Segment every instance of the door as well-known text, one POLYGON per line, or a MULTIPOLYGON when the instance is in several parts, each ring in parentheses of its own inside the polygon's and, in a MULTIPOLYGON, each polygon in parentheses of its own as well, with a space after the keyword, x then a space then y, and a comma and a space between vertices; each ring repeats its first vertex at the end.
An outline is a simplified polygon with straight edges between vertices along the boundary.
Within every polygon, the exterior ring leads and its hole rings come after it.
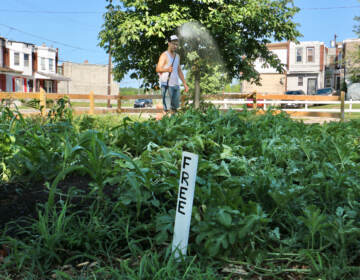
POLYGON ((45 80, 44 83, 44 90, 48 93, 52 93, 53 91, 53 81, 49 80, 45 80))
POLYGON ((316 94, 317 86, 317 79, 315 78, 310 78, 308 79, 307 88, 307 93, 308 95, 312 95, 316 94))
POLYGON ((14 83, 15 85, 14 92, 23 92, 24 90, 23 88, 24 82, 22 78, 15 78, 15 83, 14 83))
POLYGON ((340 77, 338 77, 340 76, 336 77, 336 90, 340 90, 340 77))

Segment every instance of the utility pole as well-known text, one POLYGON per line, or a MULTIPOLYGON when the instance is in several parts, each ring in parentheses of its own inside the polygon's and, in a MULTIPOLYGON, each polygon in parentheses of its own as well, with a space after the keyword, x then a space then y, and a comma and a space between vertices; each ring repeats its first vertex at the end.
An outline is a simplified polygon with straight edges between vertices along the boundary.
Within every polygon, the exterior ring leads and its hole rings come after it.
MULTIPOLYGON (((108 76, 107 93, 109 97, 111 94, 111 44, 109 44, 109 53, 108 70, 108 76)), ((111 104, 110 101, 112 100, 108 99, 107 102, 107 107, 110 108, 111 108, 111 104)))
POLYGON ((337 44, 336 40, 338 36, 335 33, 334 38, 335 54, 334 69, 334 87, 335 91, 337 87, 336 83, 337 83, 336 79, 337 75, 336 73, 337 69, 337 57, 338 59, 337 50, 337 44))

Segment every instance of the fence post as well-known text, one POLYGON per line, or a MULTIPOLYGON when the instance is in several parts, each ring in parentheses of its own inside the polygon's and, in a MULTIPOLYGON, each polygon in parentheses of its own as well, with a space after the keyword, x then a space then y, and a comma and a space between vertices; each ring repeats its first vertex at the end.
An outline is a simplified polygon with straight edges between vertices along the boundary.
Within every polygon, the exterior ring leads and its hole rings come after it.
POLYGON ((345 92, 343 91, 341 91, 341 121, 343 122, 345 119, 345 113, 344 115, 345 111, 345 92))
POLYGON ((257 108, 257 95, 256 97, 257 93, 255 90, 253 93, 253 109, 256 110, 257 108))
POLYGON ((351 97, 349 105, 349 112, 351 116, 352 108, 353 101, 351 97))
POLYGON ((40 93, 39 97, 40 105, 41 114, 43 117, 46 116, 46 94, 45 90, 41 87, 40 89, 40 93))
POLYGON ((120 92, 119 91, 117 102, 117 112, 120 113, 121 113, 121 109, 122 103, 121 105, 122 99, 121 101, 122 97, 120 92))
POLYGON ((94 93, 95 92, 91 91, 89 97, 90 103, 89 114, 92 115, 94 114, 94 106, 95 108, 94 99, 94 93))

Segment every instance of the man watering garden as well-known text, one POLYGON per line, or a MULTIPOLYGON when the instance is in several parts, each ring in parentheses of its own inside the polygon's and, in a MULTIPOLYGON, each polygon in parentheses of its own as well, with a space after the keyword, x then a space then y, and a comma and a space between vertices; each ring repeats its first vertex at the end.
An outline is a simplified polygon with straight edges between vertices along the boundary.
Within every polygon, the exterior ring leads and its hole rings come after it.
POLYGON ((179 77, 182 82, 185 88, 185 92, 188 92, 188 87, 185 80, 184 75, 181 69, 180 63, 180 59, 179 55, 175 52, 178 47, 179 43, 178 37, 175 35, 171 35, 168 39, 168 47, 167 51, 163 52, 160 57, 156 68, 156 72, 160 74, 160 83, 162 95, 163 107, 165 112, 171 111, 176 112, 179 107, 180 103, 180 94, 179 77), (166 97, 168 93, 169 98, 166 97), (170 99, 170 102, 167 100, 170 99))

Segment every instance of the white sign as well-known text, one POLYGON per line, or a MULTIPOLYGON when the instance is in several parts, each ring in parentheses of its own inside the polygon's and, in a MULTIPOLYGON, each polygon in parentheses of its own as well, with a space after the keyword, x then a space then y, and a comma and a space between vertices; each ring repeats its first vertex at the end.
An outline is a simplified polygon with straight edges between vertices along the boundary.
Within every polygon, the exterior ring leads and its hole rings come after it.
POLYGON ((182 255, 186 255, 190 226, 195 186, 198 162, 198 155, 186 152, 183 152, 182 157, 181 169, 179 185, 178 198, 176 210, 175 224, 174 229, 174 234, 172 246, 172 251, 175 252, 175 258, 178 258, 181 252, 182 255))

